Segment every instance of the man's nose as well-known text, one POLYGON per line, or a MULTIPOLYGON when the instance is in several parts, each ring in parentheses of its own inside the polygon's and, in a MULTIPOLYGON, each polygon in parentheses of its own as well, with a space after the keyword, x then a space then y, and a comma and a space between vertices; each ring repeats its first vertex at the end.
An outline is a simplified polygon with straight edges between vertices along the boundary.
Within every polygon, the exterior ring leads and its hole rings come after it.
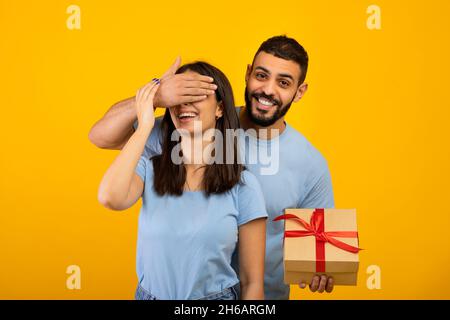
POLYGON ((268 96, 275 96, 276 92, 276 82, 274 81, 266 81, 262 89, 263 93, 268 96))

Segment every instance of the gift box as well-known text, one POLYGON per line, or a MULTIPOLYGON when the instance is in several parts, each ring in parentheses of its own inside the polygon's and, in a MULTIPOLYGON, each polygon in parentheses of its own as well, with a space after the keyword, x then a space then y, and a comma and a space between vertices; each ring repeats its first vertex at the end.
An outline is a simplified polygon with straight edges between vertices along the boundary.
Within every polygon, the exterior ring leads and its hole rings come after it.
POLYGON ((285 221, 284 253, 284 283, 289 284, 310 283, 314 275, 326 274, 333 277, 335 285, 356 285, 359 265, 359 255, 357 226, 355 209, 344 210, 340 209, 285 209, 285 213, 273 221, 285 221))

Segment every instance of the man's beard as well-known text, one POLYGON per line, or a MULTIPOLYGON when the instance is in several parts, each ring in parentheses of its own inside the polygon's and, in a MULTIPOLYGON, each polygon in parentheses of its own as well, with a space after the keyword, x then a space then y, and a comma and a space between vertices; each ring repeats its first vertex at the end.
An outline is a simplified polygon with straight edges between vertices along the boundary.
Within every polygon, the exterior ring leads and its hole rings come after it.
POLYGON ((273 125, 276 121, 285 116, 289 109, 295 97, 287 104, 283 106, 281 101, 273 98, 273 97, 265 95, 264 93, 254 93, 250 95, 247 86, 245 90, 245 95, 246 111, 247 115, 252 122, 262 127, 267 127, 273 125), (251 100, 253 96, 257 100, 259 98, 263 98, 273 103, 276 109, 273 115, 269 117, 265 117, 264 115, 254 115, 252 111, 252 102, 251 100))

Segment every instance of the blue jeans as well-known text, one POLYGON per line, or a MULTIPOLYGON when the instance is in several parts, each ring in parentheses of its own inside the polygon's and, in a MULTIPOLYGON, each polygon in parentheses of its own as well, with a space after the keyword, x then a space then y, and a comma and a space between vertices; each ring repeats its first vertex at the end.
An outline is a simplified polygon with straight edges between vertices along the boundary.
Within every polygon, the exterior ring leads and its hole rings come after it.
MULTIPOLYGON (((239 288, 240 284, 238 282, 236 285, 225 289, 223 291, 206 296, 199 299, 198 300, 239 300, 239 288)), ((139 283, 135 293, 135 300, 159 300, 155 296, 146 290, 145 290, 139 283)))

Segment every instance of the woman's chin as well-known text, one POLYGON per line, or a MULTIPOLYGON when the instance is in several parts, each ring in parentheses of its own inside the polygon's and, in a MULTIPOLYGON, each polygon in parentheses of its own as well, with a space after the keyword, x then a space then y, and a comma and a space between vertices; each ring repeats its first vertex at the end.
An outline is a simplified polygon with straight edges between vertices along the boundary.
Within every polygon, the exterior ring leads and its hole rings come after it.
POLYGON ((183 136, 184 135, 189 135, 193 136, 195 134, 201 134, 205 133, 208 129, 215 129, 215 123, 210 124, 209 122, 207 126, 202 125, 205 124, 201 122, 198 118, 194 118, 189 121, 183 120, 178 119, 176 123, 175 122, 175 127, 179 134, 183 136))
POLYGON ((177 131, 182 135, 189 134, 193 134, 194 132, 194 127, 193 123, 189 124, 183 123, 177 123, 176 126, 175 125, 177 131))
POLYGON ((199 131, 203 131, 203 129, 202 122, 196 117, 197 118, 183 119, 177 119, 177 121, 175 125, 176 129, 179 130, 184 131, 179 133, 185 134, 184 133, 194 134, 195 130, 199 131))

